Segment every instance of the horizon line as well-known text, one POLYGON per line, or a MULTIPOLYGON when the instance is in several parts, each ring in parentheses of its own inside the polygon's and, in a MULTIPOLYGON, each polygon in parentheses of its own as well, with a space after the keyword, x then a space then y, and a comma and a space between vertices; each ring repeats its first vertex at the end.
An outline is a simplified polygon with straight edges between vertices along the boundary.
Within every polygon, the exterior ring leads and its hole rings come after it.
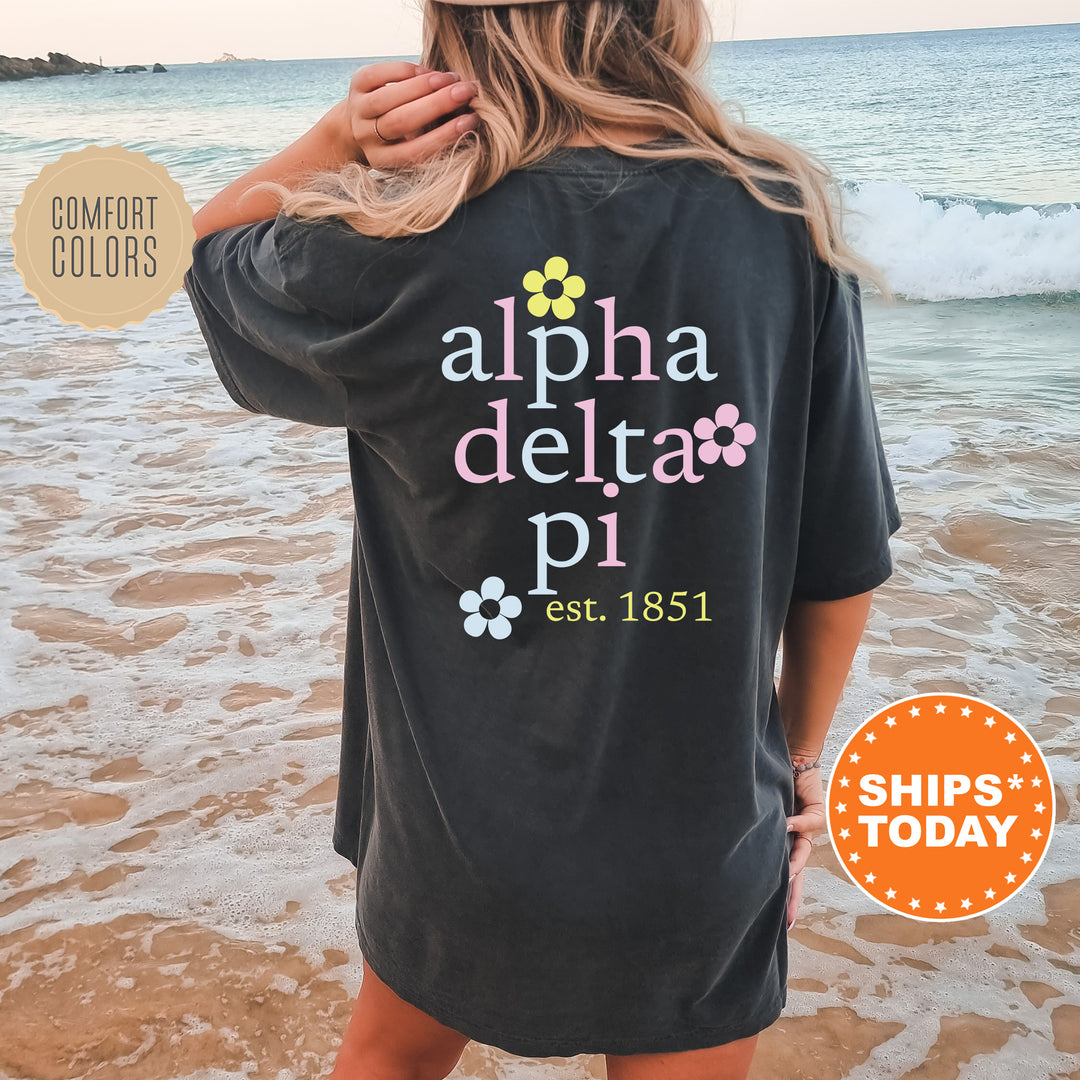
MULTIPOLYGON (((1064 22, 1013 23, 988 26, 968 26, 941 28, 883 31, 845 32, 818 34, 779 35, 762 37, 726 37, 712 39, 711 46, 741 42, 822 40, 840 38, 887 37, 1032 28, 1080 26, 1080 21, 1064 22)), ((204 60, 170 60, 166 62, 176 66, 239 62, 292 62, 310 60, 398 59, 419 57, 419 52, 364 54, 329 56, 254 57, 242 58, 231 49, 223 49, 227 53, 238 56, 236 61, 204 60)), ((126 66, 120 62, 101 65, 106 68, 126 66)), ((93 62, 82 60, 73 54, 66 54, 81 62, 93 62)))

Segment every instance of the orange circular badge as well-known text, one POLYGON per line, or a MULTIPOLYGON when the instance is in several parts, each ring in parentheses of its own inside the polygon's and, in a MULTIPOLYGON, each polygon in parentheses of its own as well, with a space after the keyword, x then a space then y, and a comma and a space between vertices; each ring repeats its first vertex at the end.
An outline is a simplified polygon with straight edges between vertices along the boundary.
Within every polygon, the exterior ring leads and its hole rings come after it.
POLYGON ((953 921, 984 913, 1006 902, 1030 879, 1047 851, 1054 820, 1054 789, 1043 753, 1024 728, 1000 709, 980 699, 954 694, 927 694, 897 701, 864 722, 845 743, 830 777, 827 799, 828 832, 845 871, 860 889, 889 910, 920 920, 953 921))

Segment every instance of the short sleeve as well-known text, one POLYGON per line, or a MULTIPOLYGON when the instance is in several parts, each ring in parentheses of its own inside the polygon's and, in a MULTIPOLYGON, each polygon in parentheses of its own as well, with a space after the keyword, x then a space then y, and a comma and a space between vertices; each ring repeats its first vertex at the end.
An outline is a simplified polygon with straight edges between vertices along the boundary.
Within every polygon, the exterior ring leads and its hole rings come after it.
POLYGON ((830 268, 826 295, 814 347, 796 568, 792 596, 814 600, 841 599, 877 588, 893 573, 888 538, 900 527, 901 521, 881 439, 867 367, 858 276, 830 268))
POLYGON ((306 245, 297 245, 298 227, 285 214, 278 217, 220 230, 199 238, 192 248, 193 261, 183 280, 218 375, 233 401, 245 410, 324 427, 346 427, 346 391, 339 377, 320 368, 312 346, 340 332, 324 314, 298 299, 304 290, 304 277, 314 269, 306 264, 306 245))

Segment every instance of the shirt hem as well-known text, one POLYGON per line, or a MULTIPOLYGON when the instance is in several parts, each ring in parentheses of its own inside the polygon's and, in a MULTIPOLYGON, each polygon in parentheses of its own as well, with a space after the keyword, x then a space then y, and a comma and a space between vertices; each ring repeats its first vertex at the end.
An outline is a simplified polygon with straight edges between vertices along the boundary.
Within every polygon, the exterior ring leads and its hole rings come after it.
POLYGON ((886 553, 881 560, 860 574, 842 579, 836 579, 823 585, 793 588, 791 596, 795 599, 825 601, 845 599, 877 588, 891 577, 895 570, 890 553, 886 553))
POLYGON ((683 1051, 711 1048, 758 1034, 780 1019, 786 1004, 786 985, 764 1007, 725 1024, 645 1034, 621 1035, 562 1034, 549 1036, 509 1032, 464 1016, 440 995, 418 987, 395 965, 384 960, 365 935, 357 911, 356 930, 361 951, 371 970, 400 998, 439 1022, 472 1040, 520 1057, 571 1057, 584 1054, 627 1055, 683 1051))
POLYGON ((185 275, 185 290, 194 310, 210 355, 220 380, 223 386, 234 403, 247 412, 254 414, 262 414, 262 410, 253 405, 242 393, 232 375, 226 359, 226 352, 212 325, 209 310, 212 306, 208 299, 199 294, 199 285, 195 277, 194 270, 190 267, 185 275))
POLYGON ((354 868, 359 869, 359 861, 358 854, 348 854, 349 846, 345 842, 344 834, 340 833, 335 830, 332 836, 332 846, 336 853, 350 862, 354 868))

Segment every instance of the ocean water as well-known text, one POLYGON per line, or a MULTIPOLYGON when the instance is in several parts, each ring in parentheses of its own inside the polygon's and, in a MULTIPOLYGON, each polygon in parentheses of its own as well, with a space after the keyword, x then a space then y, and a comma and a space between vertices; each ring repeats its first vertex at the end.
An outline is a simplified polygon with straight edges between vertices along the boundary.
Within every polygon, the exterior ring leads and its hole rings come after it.
MULTIPOLYGON (((362 57, 334 60, 173 65, 166 74, 78 76, 0 85, 0 392, 4 405, 0 468, 0 1003, 23 1023, 41 1075, 89 1075, 108 1060, 132 1076, 167 1075, 149 1062, 179 1029, 175 1075, 289 1077, 326 1058, 312 1016, 340 1031, 359 978, 351 908, 352 869, 330 850, 352 507, 341 434, 239 412, 216 379, 184 293, 138 326, 89 333, 39 310, 11 263, 13 209, 40 169, 69 149, 118 143, 165 164, 195 207, 303 132, 343 94, 362 57), (181 993, 188 981, 229 980, 260 996, 282 1034, 272 1053, 241 1001, 222 1005, 213 1027, 181 993), (170 920, 184 919, 209 960, 181 978, 147 942, 170 920), (91 1052, 96 1027, 108 1009, 138 1018, 136 1041, 91 1052), (65 1014, 64 1036, 32 1026, 43 999, 65 1014), (222 938, 247 941, 244 963, 222 946, 222 938), (89 991, 77 971, 109 970, 89 991)), ((1055 776, 1057 831, 1033 882, 1009 904, 942 940, 913 922, 899 941, 878 930, 877 912, 818 845, 793 943, 789 1011, 832 1046, 838 1028, 818 1010, 844 1004, 881 1038, 841 1074, 856 1080, 898 1079, 929 1055, 943 1012, 973 1014, 980 1080, 1061 1075, 1080 1066, 1054 1009, 1080 1007, 1071 954, 1080 917, 1077 857, 1080 822, 1080 202, 1080 24, 967 31, 716 44, 709 71, 715 90, 747 119, 820 155, 844 182, 848 238, 883 268, 900 298, 890 306, 866 292, 866 343, 882 431, 905 524, 892 541, 896 573, 881 590, 824 756, 830 761, 854 726, 890 700, 921 692, 963 691, 1005 709, 1034 734, 1055 776)), ((524 1066, 473 1056, 460 1075, 525 1076, 524 1066)), ((0 1075, 37 1075, 23 1058, 0 1056, 0 1075)), ((592 1075, 570 1062, 529 1077, 592 1075)))

